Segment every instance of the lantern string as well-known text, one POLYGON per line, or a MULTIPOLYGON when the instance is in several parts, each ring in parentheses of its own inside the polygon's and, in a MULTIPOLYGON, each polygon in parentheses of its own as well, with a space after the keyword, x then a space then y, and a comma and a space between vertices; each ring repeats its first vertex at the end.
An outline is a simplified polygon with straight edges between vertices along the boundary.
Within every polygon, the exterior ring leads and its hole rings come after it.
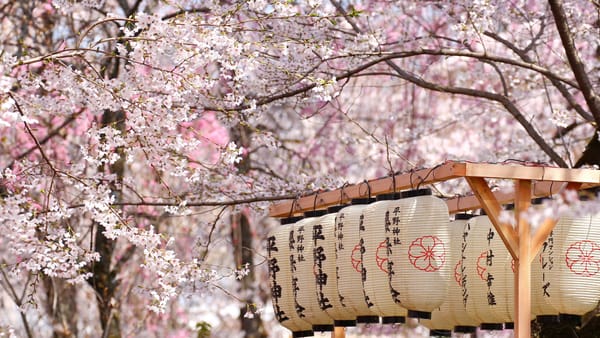
POLYGON ((340 199, 339 204, 342 205, 343 203, 345 193, 344 188, 350 184, 347 182, 346 182, 341 186, 340 193, 340 199))
POLYGON ((366 179, 362 182, 365 183, 367 186, 367 190, 369 200, 371 197, 371 187, 369 182, 366 179))
POLYGON ((293 201, 292 201, 290 209, 289 216, 287 217, 292 217, 294 209, 297 204, 299 198, 299 194, 297 194, 293 201))
POLYGON ((315 194, 314 202, 313 207, 313 211, 316 211, 317 199, 318 199, 319 191, 317 190, 315 194))

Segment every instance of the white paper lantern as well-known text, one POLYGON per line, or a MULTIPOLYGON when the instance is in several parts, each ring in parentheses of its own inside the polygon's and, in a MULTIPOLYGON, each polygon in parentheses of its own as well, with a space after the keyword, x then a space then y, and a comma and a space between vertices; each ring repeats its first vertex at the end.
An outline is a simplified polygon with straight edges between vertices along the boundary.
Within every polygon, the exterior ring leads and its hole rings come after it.
POLYGON ((283 219, 281 225, 274 230, 268 235, 267 242, 269 276, 273 306, 276 319, 285 327, 292 331, 294 337, 307 337, 313 335, 312 326, 311 324, 301 319, 297 313, 294 301, 294 292, 292 286, 292 280, 290 260, 290 249, 289 240, 292 229, 292 223, 299 221, 301 217, 283 219))
POLYGON ((379 323, 379 317, 370 310, 364 298, 364 293, 362 289, 361 258, 361 249, 359 231, 359 226, 363 217, 362 213, 365 207, 374 201, 374 199, 368 198, 352 199, 352 205, 341 209, 337 214, 335 231, 336 245, 337 282, 340 302, 344 305, 346 310, 356 318, 357 323, 379 323))
MULTIPOLYGON (((561 320, 574 320, 576 325, 580 323, 580 316, 596 308, 600 299, 600 213, 593 215, 566 215, 561 217, 557 223, 552 238, 553 242, 549 243, 547 249, 547 260, 552 266, 548 271, 548 283, 546 288, 551 304, 561 313, 561 320)), ((595 201, 584 201, 581 209, 585 209, 585 203, 598 203, 595 201)))
POLYGON ((392 295, 392 291, 390 285, 390 281, 388 261, 388 247, 386 239, 386 223, 389 222, 390 214, 389 207, 395 204, 395 199, 399 197, 399 194, 386 194, 377 196, 377 202, 368 205, 363 211, 363 222, 359 227, 361 257, 361 270, 363 287, 365 302, 373 312, 381 317, 383 324, 404 323, 407 312, 405 308, 396 303, 392 295))
POLYGON ((465 252, 470 243, 466 241, 468 230, 468 221, 474 215, 461 213, 455 215, 455 220, 450 223, 450 257, 448 261, 451 272, 451 276, 446 299, 439 309, 432 313, 433 328, 447 329, 452 325, 450 329, 458 333, 475 333, 477 328, 481 323, 474 319, 466 312, 464 293, 462 285, 463 270, 466 269, 466 264, 463 260, 465 252))
MULTIPOLYGON (((292 278, 296 283, 296 292, 295 299, 298 305, 296 309, 298 314, 304 316, 303 319, 312 324, 313 331, 334 331, 333 320, 321 307, 328 306, 328 301, 319 295, 316 280, 320 283, 325 283, 328 277, 321 271, 319 272, 315 262, 314 241, 314 231, 313 226, 320 223, 320 218, 327 212, 323 210, 312 211, 305 213, 306 218, 294 224, 294 237, 292 240, 295 248, 293 251, 294 261, 292 265, 292 278)), ((317 260, 322 260, 324 257, 316 256, 317 260)), ((317 236, 323 236, 322 231, 317 236)))
POLYGON ((313 225, 313 237, 315 264, 315 279, 317 290, 317 297, 322 310, 326 311, 334 321, 334 326, 340 327, 356 325, 356 315, 341 302, 338 291, 338 283, 336 271, 336 247, 337 241, 341 233, 336 234, 336 220, 338 217, 338 211, 345 206, 336 206, 328 208, 328 214, 321 217, 320 220, 313 225))
POLYGON ((503 323, 513 323, 513 315, 514 293, 510 293, 514 285, 513 261, 500 236, 487 216, 478 216, 469 220, 465 232, 465 237, 468 244, 465 253, 466 268, 462 277, 462 285, 466 306, 466 311, 472 318, 481 323, 481 328, 485 330, 499 330, 504 328, 503 323))
MULTIPOLYGON (((550 270, 554 268, 554 257, 549 256, 554 254, 554 231, 552 231, 544 242, 541 249, 536 255, 531 264, 531 309, 532 317, 537 319, 539 323, 557 323, 559 320, 559 313, 549 300, 550 294, 547 289, 550 285, 550 270)), ((543 208, 541 205, 543 199, 534 199, 531 206, 539 211, 543 208)), ((540 226, 537 224, 532 224, 533 227, 540 226)))
POLYGON ((396 303, 407 309, 409 317, 430 319, 432 311, 439 307, 445 301, 450 278, 450 269, 451 259, 450 254, 449 213, 446 203, 442 200, 431 195, 431 189, 419 189, 402 192, 402 199, 392 202, 385 215, 384 228, 385 238, 388 243, 388 266, 392 296, 396 303))

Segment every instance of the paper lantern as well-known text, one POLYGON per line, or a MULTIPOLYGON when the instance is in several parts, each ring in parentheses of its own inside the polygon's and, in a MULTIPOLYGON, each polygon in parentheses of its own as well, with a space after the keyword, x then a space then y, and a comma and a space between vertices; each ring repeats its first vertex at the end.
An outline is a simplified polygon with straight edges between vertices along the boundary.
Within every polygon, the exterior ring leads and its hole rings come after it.
POLYGON ((281 225, 274 230, 268 235, 267 242, 269 277, 273 307, 276 319, 285 327, 292 331, 294 337, 306 337, 313 336, 312 325, 300 318, 296 311, 294 300, 291 271, 290 258, 290 249, 289 240, 292 229, 292 223, 299 221, 301 217, 282 219, 281 225))
POLYGON ((450 277, 450 268, 449 217, 448 207, 444 201, 431 195, 431 189, 419 189, 402 192, 402 199, 392 202, 384 217, 384 231, 388 246, 387 254, 389 259, 388 266, 392 296, 395 302, 408 310, 408 316, 412 317, 430 319, 432 311, 440 306, 445 300, 450 277))
POLYGON ((361 261, 362 284, 364 293, 364 298, 367 305, 374 313, 382 317, 382 324, 403 323, 407 313, 406 309, 402 307, 396 302, 392 296, 392 290, 390 286, 390 281, 388 261, 388 250, 386 229, 390 216, 390 212, 389 208, 394 204, 400 194, 385 194, 377 196, 377 201, 367 206, 363 211, 363 222, 359 226, 361 261))
POLYGON ((323 210, 312 211, 305 213, 306 218, 294 224, 294 238, 289 240, 294 243, 295 250, 293 251, 294 261, 292 265, 292 275, 293 281, 296 281, 296 292, 295 299, 298 305, 296 308, 298 314, 304 316, 303 319, 312 324, 313 331, 334 331, 333 320, 323 308, 331 305, 329 300, 327 300, 317 286, 326 284, 328 277, 321 268, 317 267, 318 262, 326 259, 322 247, 318 253, 314 251, 315 247, 314 242, 316 237, 324 236, 321 230, 315 234, 314 225, 320 225, 320 218, 327 212, 323 210))
POLYGON ((464 253, 470 244, 463 235, 468 232, 467 225, 469 220, 474 215, 461 213, 455 215, 455 220, 450 223, 450 254, 447 261, 451 270, 450 275, 450 282, 448 287, 446 299, 439 309, 432 312, 431 324, 427 326, 433 329, 450 330, 461 333, 474 333, 480 322, 472 318, 467 312, 465 306, 465 294, 463 293, 462 282, 463 272, 466 268, 466 262, 463 261, 464 253))
POLYGON ((514 285, 513 261, 500 236, 487 216, 478 216, 469 220, 464 235, 467 243, 463 263, 467 265, 462 277, 462 285, 466 310, 470 317, 481 323, 480 327, 485 330, 500 330, 504 327, 503 323, 509 323, 513 321, 513 309, 514 295, 511 291, 514 285))
POLYGON ((358 323, 379 323, 379 317, 370 310, 364 299, 364 294, 362 290, 362 280, 361 267, 362 257, 359 232, 359 225, 363 219, 362 212, 367 205, 376 200, 370 198, 352 199, 352 205, 341 209, 337 214, 335 230, 336 248, 337 281, 339 297, 340 301, 344 306, 347 312, 353 315, 358 323))
MULTIPOLYGON (((548 281, 546 285, 547 298, 550 302, 561 314, 561 320, 574 320, 576 325, 580 325, 580 316, 596 308, 600 299, 600 212, 599 214, 577 215, 566 215, 561 217, 557 223, 552 236, 547 240, 546 255, 549 266, 548 270, 548 281)), ((592 203, 598 203, 595 201, 584 201, 583 204, 592 203)))
MULTIPOLYGON (((552 231, 544 242, 540 251, 536 255, 531 264, 531 309, 532 317, 537 319, 538 322, 545 323, 555 323, 559 321, 559 313, 549 300, 550 294, 547 289, 550 285, 550 277, 549 273, 554 267, 554 257, 550 257, 554 254, 554 231, 552 231)), ((541 209, 540 205, 543 199, 534 199, 532 202, 532 208, 541 209)), ((534 227, 539 225, 532 224, 534 227)))
POLYGON ((313 226, 313 237, 315 264, 315 281, 317 289, 317 296, 321 309, 325 311, 334 321, 334 325, 339 327, 356 325, 356 316, 350 311, 348 311, 347 306, 340 301, 338 290, 338 283, 336 271, 336 245, 339 238, 344 235, 341 232, 336 234, 336 220, 339 216, 337 212, 345 206, 337 206, 328 208, 328 214, 321 217, 313 226))

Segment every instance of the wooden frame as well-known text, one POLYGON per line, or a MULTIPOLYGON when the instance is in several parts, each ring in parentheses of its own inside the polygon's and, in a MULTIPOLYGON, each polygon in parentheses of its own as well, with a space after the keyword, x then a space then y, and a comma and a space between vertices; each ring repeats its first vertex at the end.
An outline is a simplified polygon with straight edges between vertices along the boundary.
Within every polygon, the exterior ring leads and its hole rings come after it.
MULTIPOLYGON (((513 164, 493 164, 450 161, 435 167, 368 181, 334 190, 304 196, 292 201, 287 201, 273 205, 270 209, 270 217, 285 217, 311 210, 318 209, 349 202, 353 198, 374 196, 379 194, 416 188, 461 177, 465 179, 473 192, 473 196, 457 197, 446 200, 450 213, 454 213, 481 208, 485 210, 508 250, 515 260, 515 337, 520 338, 530 337, 531 307, 531 262, 556 224, 556 220, 546 219, 532 236, 530 224, 521 215, 530 205, 532 197, 543 197, 558 193, 566 189, 576 190, 600 186, 600 170, 584 169, 566 169, 562 168, 513 164), (500 221, 501 204, 515 202, 515 227, 500 221), (514 182, 514 191, 492 191, 486 179, 508 179, 514 182)), ((343 330, 336 329, 332 334, 333 337, 344 337, 343 330)))

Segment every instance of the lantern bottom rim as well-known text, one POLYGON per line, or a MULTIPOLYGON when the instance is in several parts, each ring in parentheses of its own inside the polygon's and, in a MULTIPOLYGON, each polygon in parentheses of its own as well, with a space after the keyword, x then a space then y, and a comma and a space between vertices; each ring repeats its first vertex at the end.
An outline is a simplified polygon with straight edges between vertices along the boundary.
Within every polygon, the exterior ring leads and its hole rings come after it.
POLYGON ((318 332, 329 332, 334 331, 334 325, 330 324, 314 324, 313 326, 312 324, 313 331, 318 332))
POLYGON ((455 326, 454 328, 454 332, 461 333, 475 333, 477 329, 477 327, 473 326, 455 326))
POLYGON ((394 324, 401 323, 399 324, 405 323, 405 317, 403 316, 385 316, 383 317, 382 318, 382 324, 394 324))
POLYGON ((339 327, 357 326, 356 325, 357 321, 355 320, 334 320, 334 326, 339 327))
POLYGON ((538 315, 537 317, 536 315, 536 320, 538 323, 547 324, 558 323, 560 322, 560 318, 559 315, 538 315))
POLYGON ((412 310, 408 310, 408 317, 410 318, 427 319, 431 319, 431 312, 421 311, 412 310))
POLYGON ((491 331, 499 331, 504 329, 504 327, 502 323, 483 323, 479 325, 482 330, 491 331))
POLYGON ((559 318, 561 323, 564 323, 572 326, 579 327, 581 326, 582 322, 582 316, 573 314, 568 314, 560 313, 559 318))
POLYGON ((298 331, 292 332, 292 337, 295 338, 310 337, 314 335, 314 332, 311 330, 306 330, 304 331, 298 331))
POLYGON ((379 317, 377 316, 358 316, 356 317, 356 321, 357 323, 366 324, 378 324, 379 322, 379 317))

